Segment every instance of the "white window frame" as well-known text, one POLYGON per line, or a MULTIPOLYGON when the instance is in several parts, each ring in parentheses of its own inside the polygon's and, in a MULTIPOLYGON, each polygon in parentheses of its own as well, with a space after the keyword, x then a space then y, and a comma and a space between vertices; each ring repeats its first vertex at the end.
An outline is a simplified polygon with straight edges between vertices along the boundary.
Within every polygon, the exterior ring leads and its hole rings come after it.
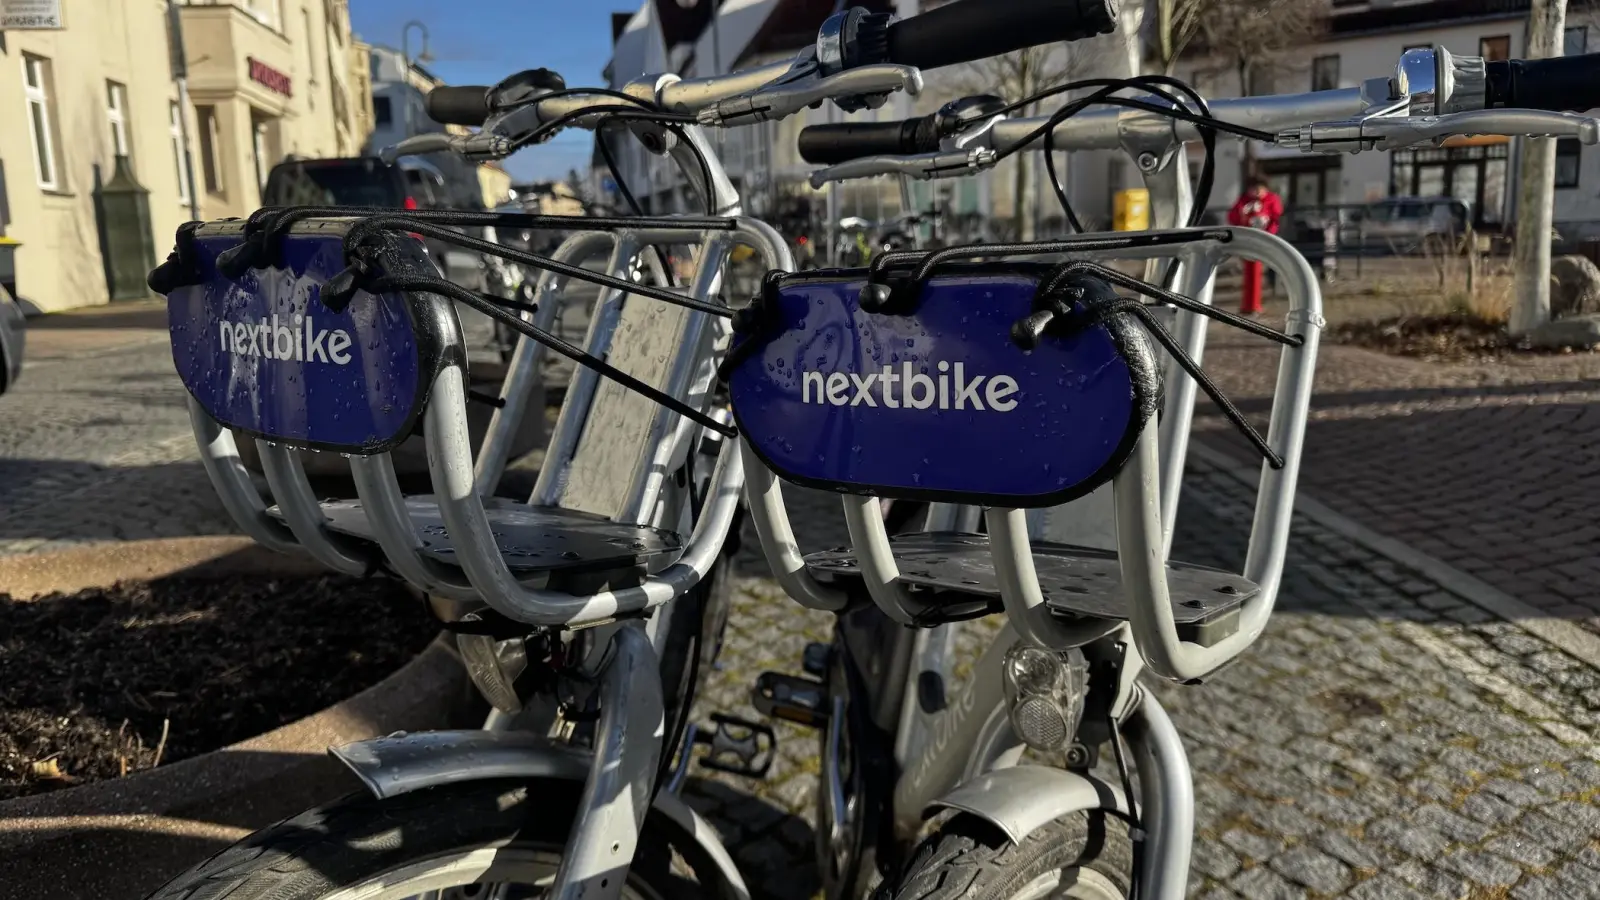
POLYGON ((131 147, 128 137, 127 112, 127 95, 126 86, 118 82, 108 80, 106 84, 107 88, 107 116, 112 136, 112 149, 115 156, 131 157, 131 147))
POLYGON ((258 184, 258 190, 264 190, 267 177, 271 167, 267 159, 267 123, 259 118, 253 118, 252 125, 252 152, 256 177, 258 184))
POLYGON ((192 195, 192 186, 189 182, 189 168, 187 164, 183 134, 182 113, 180 105, 177 101, 169 101, 169 122, 171 139, 177 170, 177 179, 180 203, 188 204, 192 195))
POLYGON ((222 144, 219 120, 215 106, 204 106, 197 109, 197 130, 201 145, 201 156, 203 180, 208 193, 221 195, 226 193, 226 186, 223 175, 222 156, 222 144))
POLYGON ((22 54, 23 86, 30 132, 33 140, 35 166, 38 186, 46 190, 60 190, 59 163, 55 150, 46 65, 44 57, 22 54))

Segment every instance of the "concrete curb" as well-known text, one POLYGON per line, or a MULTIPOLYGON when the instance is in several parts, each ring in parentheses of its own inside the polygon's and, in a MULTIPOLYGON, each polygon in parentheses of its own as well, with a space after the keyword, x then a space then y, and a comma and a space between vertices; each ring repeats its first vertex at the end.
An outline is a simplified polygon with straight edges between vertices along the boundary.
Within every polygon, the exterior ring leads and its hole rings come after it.
MULTIPOLYGON (((1541 611, 1442 561, 1354 521, 1299 491, 1295 499, 1296 511, 1317 524, 1371 551, 1416 571, 1462 599, 1522 628, 1594 668, 1600 668, 1600 637, 1568 621, 1549 617, 1541 611)), ((1191 439, 1190 453, 1253 490, 1257 487, 1258 472, 1228 454, 1191 439)))

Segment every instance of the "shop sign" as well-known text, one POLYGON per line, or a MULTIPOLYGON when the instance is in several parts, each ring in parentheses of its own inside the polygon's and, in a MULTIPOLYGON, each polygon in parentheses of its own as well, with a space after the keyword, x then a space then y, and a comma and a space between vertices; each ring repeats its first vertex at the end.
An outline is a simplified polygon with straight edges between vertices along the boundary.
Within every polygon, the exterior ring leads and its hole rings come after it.
POLYGON ((291 80, 289 76, 254 58, 247 58, 250 79, 281 95, 292 96, 291 89, 291 80))
POLYGON ((62 0, 0 0, 0 30, 18 30, 63 29, 62 0))

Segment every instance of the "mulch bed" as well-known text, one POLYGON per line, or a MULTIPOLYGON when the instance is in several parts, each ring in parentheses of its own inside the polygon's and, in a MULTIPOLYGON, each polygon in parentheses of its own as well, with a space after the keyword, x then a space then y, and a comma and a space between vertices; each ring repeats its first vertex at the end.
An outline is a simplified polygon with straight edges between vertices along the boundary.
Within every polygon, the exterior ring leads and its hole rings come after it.
POLYGON ((332 576, 271 580, 257 576, 202 580, 178 577, 22 601, 0 592, 0 800, 115 777, 201 754, 262 733, 318 711, 375 684, 417 655, 438 632, 438 625, 419 602, 395 581, 332 576))
POLYGON ((1506 333, 1503 323, 1492 322, 1470 314, 1451 313, 1439 315, 1393 317, 1374 321, 1348 322, 1330 326, 1326 333, 1327 340, 1395 355, 1444 362, 1467 362, 1516 356, 1540 356, 1592 352, 1587 350, 1534 348, 1506 333))

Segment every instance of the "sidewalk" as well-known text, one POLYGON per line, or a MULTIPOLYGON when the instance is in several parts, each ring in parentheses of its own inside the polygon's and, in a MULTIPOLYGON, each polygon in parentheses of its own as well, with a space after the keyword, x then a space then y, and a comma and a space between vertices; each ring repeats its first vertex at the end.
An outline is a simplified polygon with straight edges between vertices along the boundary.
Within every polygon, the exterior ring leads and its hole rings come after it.
MULTIPOLYGON (((1184 736, 1195 783, 1197 835, 1188 895, 1195 900, 1303 900, 1314 897, 1397 900, 1425 898, 1551 900, 1600 896, 1600 741, 1600 670, 1485 612, 1425 577, 1297 514, 1277 610, 1264 636, 1240 659, 1195 688, 1148 681, 1184 736)), ((699 770, 686 790, 691 803, 717 825, 756 895, 802 900, 818 889, 811 850, 818 772, 816 732, 779 722, 779 755, 766 781, 752 782, 699 770)), ((827 640, 829 618, 800 608, 775 588, 751 550, 723 656, 701 709, 753 716, 747 697, 755 676, 767 669, 796 672, 805 642, 827 640)), ((1254 498, 1239 475, 1196 457, 1191 461, 1174 552, 1177 559, 1238 569, 1254 498)), ((837 497, 785 491, 803 548, 844 539, 837 497)), ((963 625, 957 664, 974 657, 997 619, 963 625)))
POLYGON ((169 338, 165 299, 157 298, 78 309, 33 317, 27 321, 27 343, 25 364, 31 367, 38 364, 82 357, 165 341, 169 338))
MULTIPOLYGON (((1322 345, 1300 483, 1302 493, 1373 530, 1406 543, 1550 615, 1600 633, 1600 355, 1586 354, 1455 365, 1404 359, 1350 347, 1322 345)), ((1277 349, 1227 328, 1213 327, 1203 367, 1263 430, 1276 371, 1277 349)), ((1202 402, 1194 427, 1197 440, 1223 449, 1240 460, 1253 458, 1246 444, 1207 402, 1202 402)))

